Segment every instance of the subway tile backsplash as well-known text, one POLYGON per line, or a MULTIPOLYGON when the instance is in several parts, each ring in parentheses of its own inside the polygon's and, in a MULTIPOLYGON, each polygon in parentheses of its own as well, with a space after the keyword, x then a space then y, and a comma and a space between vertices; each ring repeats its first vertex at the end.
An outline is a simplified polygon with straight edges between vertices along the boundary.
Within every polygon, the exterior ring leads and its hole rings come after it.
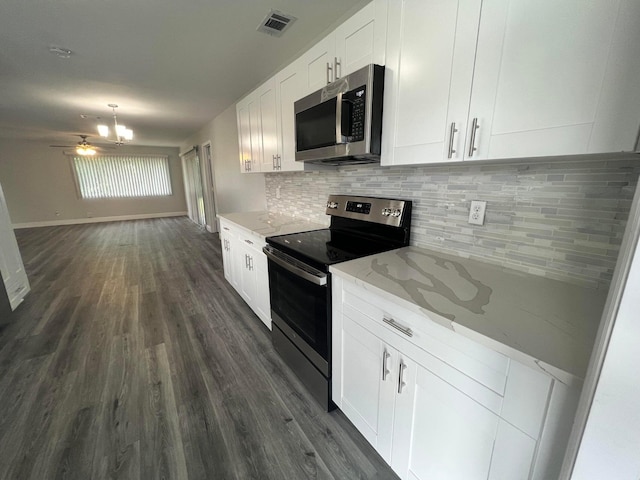
POLYGON ((345 167, 335 170, 266 174, 267 209, 329 224, 324 208, 329 194, 348 194, 408 199, 413 201, 411 244, 486 261, 534 274, 594 287, 608 288, 613 273, 640 169, 640 157, 635 156, 625 160, 609 159, 574 161, 552 160, 527 163, 400 167, 363 166, 345 167), (467 223, 470 200, 487 201, 486 217, 484 226, 474 226, 467 223))

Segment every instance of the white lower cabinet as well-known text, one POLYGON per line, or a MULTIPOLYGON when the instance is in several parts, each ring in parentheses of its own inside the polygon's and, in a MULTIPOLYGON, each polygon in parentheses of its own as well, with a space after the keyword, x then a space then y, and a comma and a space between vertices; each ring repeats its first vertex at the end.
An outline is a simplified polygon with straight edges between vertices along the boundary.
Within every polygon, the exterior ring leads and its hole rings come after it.
POLYGON ((551 480, 557 478, 568 438, 578 393, 544 374, 461 336, 429 319, 407 311, 333 274, 333 400, 364 436, 402 479, 419 480, 551 480))
POLYGON ((225 277, 266 326, 271 330, 271 324, 268 271, 266 255, 262 251, 262 247, 267 244, 258 237, 243 230, 222 219, 220 223, 221 229, 220 237, 223 254, 223 265, 225 277))

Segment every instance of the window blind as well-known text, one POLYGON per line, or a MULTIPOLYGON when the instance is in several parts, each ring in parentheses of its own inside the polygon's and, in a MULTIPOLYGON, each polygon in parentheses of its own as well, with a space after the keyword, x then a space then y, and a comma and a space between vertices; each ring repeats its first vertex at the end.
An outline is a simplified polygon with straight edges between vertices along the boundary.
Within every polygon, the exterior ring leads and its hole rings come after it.
POLYGON ((107 156, 73 156, 73 162, 81 196, 86 199, 95 198, 150 197, 172 195, 168 158, 164 156, 149 156, 109 155, 107 156))

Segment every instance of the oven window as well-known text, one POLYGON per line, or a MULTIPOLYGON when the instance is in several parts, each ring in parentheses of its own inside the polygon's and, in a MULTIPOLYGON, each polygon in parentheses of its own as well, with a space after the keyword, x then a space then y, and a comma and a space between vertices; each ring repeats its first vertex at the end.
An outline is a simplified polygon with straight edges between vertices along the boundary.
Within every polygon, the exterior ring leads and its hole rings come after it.
POLYGON ((297 151, 302 151, 334 145, 336 144, 336 99, 335 97, 320 104, 298 113, 296 116, 296 131, 297 151))
POLYGON ((318 286, 301 278, 277 265, 273 262, 269 262, 269 281, 271 305, 271 309, 279 316, 312 348, 326 360, 328 352, 327 346, 329 333, 328 316, 329 303, 328 301, 329 291, 328 287, 318 286))

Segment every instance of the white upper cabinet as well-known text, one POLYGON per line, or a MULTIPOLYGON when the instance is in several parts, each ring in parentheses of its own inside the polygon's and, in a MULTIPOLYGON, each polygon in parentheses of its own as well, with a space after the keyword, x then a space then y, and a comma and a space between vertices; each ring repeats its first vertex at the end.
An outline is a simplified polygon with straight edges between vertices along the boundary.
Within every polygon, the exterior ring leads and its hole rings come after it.
POLYGON ((250 97, 247 97, 236 104, 236 109, 237 117, 238 139, 239 145, 240 167, 241 172, 247 172, 251 171, 252 161, 251 138, 250 122, 249 105, 250 97))
POLYGON ((276 169, 278 146, 276 119, 277 113, 275 81, 271 79, 243 99, 236 105, 241 173, 272 171, 276 169))
POLYGON ((631 81, 640 74, 640 61, 631 49, 639 43, 640 2, 630 0, 567 0, 560 3, 553 0, 461 0, 456 2, 441 0, 406 0, 392 4, 389 14, 383 164, 411 164, 463 160, 529 157, 633 150, 639 126, 640 97, 635 92, 631 81))
POLYGON ((480 16, 480 0, 406 0, 392 4, 389 9, 389 27, 387 39, 387 61, 385 81, 385 106, 383 120, 382 164, 413 164, 462 159, 465 127, 467 120, 473 73, 477 28, 480 16))
POLYGON ((370 64, 385 65, 385 50, 387 22, 387 1, 374 0, 338 27, 335 31, 334 79, 342 77, 370 64))
POLYGON ((334 80, 335 40, 334 34, 330 34, 305 53, 301 58, 301 70, 304 81, 304 85, 301 98, 320 89, 334 80))
POLYGON ((277 109, 277 118, 276 122, 277 130, 277 142, 278 140, 277 153, 278 156, 276 166, 278 171, 292 171, 303 170, 303 163, 295 161, 295 148, 296 144, 295 135, 295 125, 294 102, 302 96, 304 85, 304 74, 301 61, 296 61, 277 74, 275 78, 277 109))
POLYGON ((326 85, 367 65, 373 63, 384 65, 385 59, 388 0, 374 0, 363 8, 338 27, 330 34, 304 54, 301 58, 305 80, 303 96, 310 94, 326 85))

